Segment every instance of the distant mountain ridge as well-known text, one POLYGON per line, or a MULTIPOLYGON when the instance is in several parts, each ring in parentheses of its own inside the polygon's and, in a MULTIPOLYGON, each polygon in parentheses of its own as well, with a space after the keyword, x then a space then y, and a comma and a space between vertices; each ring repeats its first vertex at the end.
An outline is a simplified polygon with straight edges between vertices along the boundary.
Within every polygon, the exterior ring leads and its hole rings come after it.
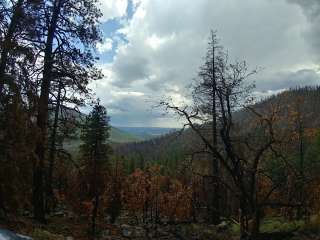
MULTIPOLYGON (((140 127, 141 128, 129 127, 115 127, 111 126, 110 131, 110 136, 109 141, 113 144, 136 143, 145 141, 160 137, 173 132, 177 129, 169 128, 154 128, 150 127, 146 128, 140 127)), ((79 147, 82 143, 80 139, 80 128, 77 133, 74 137, 64 140, 64 147, 69 153, 74 154, 78 154, 79 147)))
MULTIPOLYGON (((194 133, 192 129, 188 128, 184 132, 170 133, 154 139, 133 143, 122 144, 117 147, 116 151, 127 156, 131 156, 133 153, 143 157, 148 162, 155 162, 162 158, 166 160, 166 156, 178 151, 185 153, 189 153, 191 148, 200 146, 202 143, 198 136, 194 133)), ((311 128, 320 129, 320 87, 307 87, 288 90, 276 95, 267 98, 251 106, 261 113, 268 113, 271 105, 280 106, 281 110, 280 114, 286 114, 289 107, 294 105, 298 101, 300 101, 302 114, 305 116, 304 123, 304 128, 311 128)), ((234 122, 244 126, 249 126, 248 122, 252 121, 252 115, 247 110, 243 109, 234 114, 234 122)), ((246 128, 242 128, 246 131, 251 129, 246 128)), ((180 158, 184 159, 185 155, 180 158)))
MULTIPOLYGON (((127 146, 119 146, 121 152, 126 152, 128 149, 128 154, 131 154, 133 149, 139 152, 147 152, 155 154, 154 158, 156 158, 159 153, 158 148, 164 151, 170 151, 172 145, 176 146, 173 148, 180 148, 184 145, 192 145, 199 141, 190 128, 182 134, 174 134, 179 130, 175 128, 136 127, 111 127, 110 136, 110 141, 113 143, 121 143, 120 145, 124 144, 127 146)), ((306 117, 305 121, 306 127, 313 128, 320 128, 320 87, 305 87, 307 88, 292 89, 270 97, 263 100, 253 105, 253 107, 261 112, 268 111, 270 104, 277 104, 282 107, 283 111, 290 105, 294 103, 299 98, 303 99, 301 108, 306 117)), ((252 116, 246 110, 241 110, 235 114, 235 122, 248 122, 252 116)), ((73 148, 80 145, 80 139, 72 140, 73 148)))
POLYGON ((139 137, 139 136, 123 130, 124 129, 119 129, 121 128, 111 126, 110 133, 110 141, 116 143, 136 142, 138 142, 143 140, 145 140, 139 137))
POLYGON ((170 128, 152 127, 130 127, 116 126, 115 128, 132 135, 139 139, 144 140, 149 140, 155 138, 174 132, 178 130, 179 129, 174 128, 170 128))
MULTIPOLYGON (((139 127, 119 126, 111 126, 110 133, 110 142, 121 143, 134 142, 147 140, 165 135, 173 132, 178 130, 175 128, 150 127, 139 127)), ((77 119, 83 123, 86 118, 86 114, 79 112, 71 110, 69 110, 69 114, 77 119)))

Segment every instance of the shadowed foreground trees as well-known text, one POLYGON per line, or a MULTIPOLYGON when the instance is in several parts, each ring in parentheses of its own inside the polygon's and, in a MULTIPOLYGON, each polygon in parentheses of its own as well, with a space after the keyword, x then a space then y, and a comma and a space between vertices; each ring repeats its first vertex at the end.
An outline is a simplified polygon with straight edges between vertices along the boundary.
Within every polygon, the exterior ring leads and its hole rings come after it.
MULTIPOLYGON (((52 108, 56 106, 56 116, 62 101, 69 102, 62 107, 73 108, 84 102, 83 97, 88 97, 87 83, 91 80, 99 79, 101 75, 94 65, 96 59, 93 54, 96 43, 101 40, 98 22, 101 14, 94 0, 68 1, 64 0, 30 1, 19 0, 15 1, 0 1, 0 22, 1 26, 0 37, 1 58, 0 63, 0 121, 1 127, 0 144, 5 156, 4 161, 9 160, 14 153, 5 153, 11 150, 3 140, 7 133, 16 131, 14 138, 25 134, 26 139, 32 129, 36 129, 33 140, 22 158, 32 162, 33 181, 32 194, 33 213, 36 220, 45 223, 45 207, 52 197, 52 178, 54 151, 54 141, 48 142, 49 128, 49 118, 52 108), (16 121, 21 127, 14 129, 6 129, 10 126, 4 122, 6 117, 10 115, 9 111, 16 111, 22 108, 26 115, 23 122, 15 118, 9 119, 12 123, 16 121), (63 100, 58 94, 63 90, 65 95, 63 100), (25 128, 21 126, 30 126, 25 128)), ((54 129, 51 140, 55 138, 54 129)), ((57 130, 57 125, 52 128, 57 130)))
POLYGON ((44 36, 40 36, 43 40, 43 70, 37 114, 37 124, 40 134, 36 147, 36 158, 34 166, 34 210, 35 218, 40 221, 44 221, 45 216, 44 187, 44 174, 47 139, 49 108, 50 91, 52 82, 55 78, 67 78, 72 80, 74 85, 78 87, 80 95, 84 91, 89 79, 95 79, 99 76, 93 65, 95 60, 92 55, 90 48, 94 47, 100 37, 97 27, 98 19, 101 15, 94 2, 89 0, 75 1, 55 0, 46 2, 43 7, 44 14, 49 14, 48 22, 44 21, 42 25, 46 30, 44 36))

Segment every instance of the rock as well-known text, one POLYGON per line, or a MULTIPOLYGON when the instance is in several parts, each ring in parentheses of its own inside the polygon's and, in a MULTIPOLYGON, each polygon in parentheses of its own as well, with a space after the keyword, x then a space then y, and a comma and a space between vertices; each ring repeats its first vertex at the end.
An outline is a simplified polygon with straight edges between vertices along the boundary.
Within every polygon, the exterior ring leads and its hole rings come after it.
POLYGON ((123 224, 125 225, 129 223, 129 225, 132 220, 132 218, 127 216, 121 216, 116 219, 116 224, 123 225, 123 224))
POLYGON ((68 211, 64 214, 70 219, 75 219, 76 216, 75 215, 72 211, 68 211))
POLYGON ((71 236, 67 236, 66 239, 67 240, 73 240, 75 239, 71 236))
POLYGON ((65 212, 61 210, 59 211, 54 212, 50 215, 53 217, 64 217, 65 216, 65 212))
POLYGON ((111 217, 108 215, 106 215, 105 218, 105 222, 110 223, 111 221, 111 217))
POLYGON ((227 222, 223 221, 221 223, 216 226, 217 232, 223 232, 228 230, 228 226, 229 227, 227 222))
POLYGON ((108 239, 108 238, 111 234, 111 233, 110 229, 106 229, 102 231, 101 234, 101 239, 103 240, 108 239))
POLYGON ((123 240, 123 238, 115 236, 108 236, 103 239, 104 240, 123 240))
POLYGON ((133 230, 131 226, 124 224, 122 225, 121 226, 121 233, 123 237, 131 237, 133 233, 133 230))
POLYGON ((25 217, 29 217, 32 216, 31 212, 27 210, 23 211, 22 215, 25 217))
POLYGON ((134 232, 134 237, 141 238, 145 237, 146 236, 146 232, 144 228, 140 227, 135 227, 134 232))
POLYGON ((17 233, 18 238, 19 236, 21 240, 32 240, 32 238, 24 235, 18 234, 17 233))

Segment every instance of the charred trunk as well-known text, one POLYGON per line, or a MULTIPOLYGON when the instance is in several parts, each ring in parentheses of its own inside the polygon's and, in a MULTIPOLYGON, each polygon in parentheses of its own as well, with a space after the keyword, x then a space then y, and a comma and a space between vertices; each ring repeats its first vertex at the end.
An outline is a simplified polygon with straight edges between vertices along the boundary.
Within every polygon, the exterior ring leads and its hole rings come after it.
POLYGON ((93 207, 91 221, 92 225, 91 226, 91 235, 92 239, 95 239, 96 233, 96 221, 98 212, 99 202, 99 196, 97 193, 94 200, 93 207))
POLYGON ((41 85, 41 90, 39 103, 38 108, 37 124, 40 134, 37 141, 36 150, 36 157, 34 166, 33 187, 33 200, 34 214, 35 220, 41 222, 45 222, 45 212, 44 189, 44 165, 46 153, 47 139, 48 108, 50 87, 52 78, 53 60, 53 42, 55 35, 57 25, 58 17, 60 13, 63 1, 64 0, 55 0, 54 5, 53 12, 48 31, 48 36, 47 36, 45 52, 44 61, 44 66, 43 77, 41 85))
POLYGON ((59 114, 61 102, 61 97, 62 83, 60 80, 59 85, 57 100, 56 107, 55 106, 54 120, 52 130, 50 146, 49 153, 49 164, 47 180, 46 193, 46 210, 48 214, 54 207, 55 203, 55 202, 53 190, 53 183, 52 185, 53 179, 53 174, 55 162, 56 148, 56 141, 58 126, 59 114))

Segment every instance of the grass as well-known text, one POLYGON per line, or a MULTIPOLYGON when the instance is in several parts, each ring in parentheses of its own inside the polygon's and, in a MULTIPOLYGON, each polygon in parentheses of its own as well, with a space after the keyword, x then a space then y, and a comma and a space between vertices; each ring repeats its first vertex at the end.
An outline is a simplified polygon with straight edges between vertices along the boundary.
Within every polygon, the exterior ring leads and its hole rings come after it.
MULTIPOLYGON (((282 217, 270 217, 263 219, 260 228, 260 232, 263 233, 285 232, 289 232, 296 231, 304 233, 320 234, 320 215, 315 215, 310 218, 310 221, 306 222, 303 220, 297 220, 289 221, 286 219, 282 217)), ((230 230, 233 235, 237 235, 240 233, 240 229, 239 225, 235 224, 231 224, 230 230)))
POLYGON ((302 231, 304 232, 308 232, 316 234, 320 234, 320 215, 315 215, 311 217, 309 222, 308 222, 302 227, 302 231))
POLYGON ((264 233, 281 232, 288 232, 296 230, 301 229, 304 225, 305 224, 303 220, 295 221, 288 221, 285 219, 281 217, 275 217, 271 218, 265 218, 262 222, 260 230, 264 233))
POLYGON ((49 232, 45 230, 40 229, 36 229, 32 234, 31 237, 35 240, 64 240, 64 236, 62 235, 54 234, 49 232))

